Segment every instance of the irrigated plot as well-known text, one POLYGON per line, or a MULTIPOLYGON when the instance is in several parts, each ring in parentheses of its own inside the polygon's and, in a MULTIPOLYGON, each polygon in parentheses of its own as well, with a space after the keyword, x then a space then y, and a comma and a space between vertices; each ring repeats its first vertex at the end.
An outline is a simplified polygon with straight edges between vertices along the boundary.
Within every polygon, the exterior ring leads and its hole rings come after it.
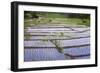
POLYGON ((90 58, 90 28, 88 27, 81 27, 83 26, 78 27, 74 26, 76 27, 62 26, 64 25, 58 26, 49 26, 51 25, 47 26, 41 25, 42 26, 29 27, 26 29, 25 30, 24 47, 25 49, 24 56, 25 54, 24 59, 26 61, 42 61, 57 60, 61 60, 78 59, 83 59, 81 58, 85 59, 90 58))

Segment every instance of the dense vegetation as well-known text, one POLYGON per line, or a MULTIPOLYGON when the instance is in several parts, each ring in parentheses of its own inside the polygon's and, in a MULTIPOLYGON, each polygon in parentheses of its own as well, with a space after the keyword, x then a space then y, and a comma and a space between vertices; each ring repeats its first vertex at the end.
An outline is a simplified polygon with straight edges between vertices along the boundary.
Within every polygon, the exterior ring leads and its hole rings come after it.
POLYGON ((25 11, 24 14, 24 18, 25 22, 24 20, 25 26, 26 27, 31 25, 44 24, 67 24, 74 25, 72 24, 81 25, 90 26, 90 15, 88 14, 82 14, 68 13, 60 13, 46 12, 39 12, 25 11))

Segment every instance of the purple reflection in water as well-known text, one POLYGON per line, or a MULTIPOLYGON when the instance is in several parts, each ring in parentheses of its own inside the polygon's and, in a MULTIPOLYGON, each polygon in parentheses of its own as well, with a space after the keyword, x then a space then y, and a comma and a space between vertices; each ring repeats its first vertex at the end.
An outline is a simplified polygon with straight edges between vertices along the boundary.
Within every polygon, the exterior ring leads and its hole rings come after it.
MULTIPOLYGON (((72 48, 68 48, 64 49, 64 53, 63 54, 58 52, 57 49, 53 48, 26 48, 24 51, 24 61, 27 61, 25 62, 30 61, 45 61, 58 60, 67 60, 72 59, 70 57, 65 55, 65 54, 69 54, 74 56, 78 56, 83 55, 90 54, 90 46, 86 46, 84 47, 72 48)), ((73 59, 89 59, 90 57, 90 55, 86 55, 88 56, 76 57, 73 59)))

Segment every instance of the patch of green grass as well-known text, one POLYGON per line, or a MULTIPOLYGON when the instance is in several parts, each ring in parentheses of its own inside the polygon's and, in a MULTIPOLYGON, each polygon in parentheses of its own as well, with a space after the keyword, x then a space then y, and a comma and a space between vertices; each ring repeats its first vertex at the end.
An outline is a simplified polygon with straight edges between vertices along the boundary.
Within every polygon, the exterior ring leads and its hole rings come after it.
POLYGON ((28 19, 25 19, 24 23, 25 27, 27 27, 33 25, 38 25, 41 24, 39 25, 46 24, 64 24, 68 25, 66 24, 75 25, 79 25, 90 26, 90 20, 89 19, 85 19, 73 18, 42 18, 40 19, 30 19, 32 20, 28 19))

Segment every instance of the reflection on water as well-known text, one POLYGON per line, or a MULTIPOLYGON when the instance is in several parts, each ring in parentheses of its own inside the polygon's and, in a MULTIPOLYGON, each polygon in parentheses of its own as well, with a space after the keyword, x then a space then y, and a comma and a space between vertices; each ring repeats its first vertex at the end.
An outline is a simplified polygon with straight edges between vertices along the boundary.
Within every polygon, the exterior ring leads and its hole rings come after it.
POLYGON ((46 61, 59 60, 63 60, 78 59, 89 59, 90 57, 90 46, 87 46, 83 47, 79 47, 75 48, 77 47, 73 48, 66 48, 64 49, 64 53, 60 53, 56 50, 58 49, 52 48, 25 48, 24 53, 24 61, 46 61), (70 55, 65 55, 68 54, 70 55))
MULTIPOLYGON (((44 61, 61 60, 66 60, 83 59, 89 59, 90 57, 90 53, 91 55, 90 50, 90 28, 87 27, 83 28, 84 27, 78 28, 67 27, 61 26, 61 27, 65 27, 64 28, 60 28, 60 27, 58 28, 58 26, 55 26, 55 28, 42 28, 38 27, 34 28, 29 27, 26 31, 28 32, 26 34, 25 32, 24 45, 24 60, 25 62, 32 61, 44 61), (64 48, 64 50, 61 54, 56 48, 50 48, 53 47, 58 47, 58 50, 60 45, 60 50, 63 47, 67 47, 67 48, 64 48), (79 46, 81 45, 86 45, 84 46, 79 46), (71 49, 70 47, 68 48, 69 47, 67 46, 71 46, 71 49), (73 46, 77 46, 78 47, 73 47, 73 46), (57 40, 59 41, 56 41, 57 40), (54 41, 56 42, 53 42, 54 41)), ((43 27, 42 25, 41 27, 43 27)))

